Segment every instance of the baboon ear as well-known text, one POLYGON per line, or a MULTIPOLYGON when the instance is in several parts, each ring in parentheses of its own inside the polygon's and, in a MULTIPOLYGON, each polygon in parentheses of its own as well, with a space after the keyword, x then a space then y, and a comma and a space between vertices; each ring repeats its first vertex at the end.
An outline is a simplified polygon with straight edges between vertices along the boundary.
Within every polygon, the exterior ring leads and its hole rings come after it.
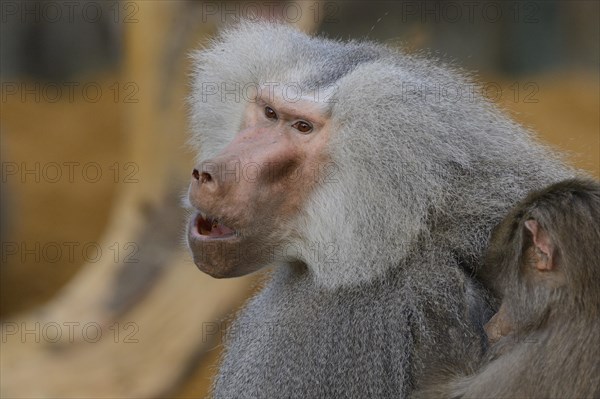
POLYGON ((556 268, 554 253, 555 253, 555 247, 546 230, 542 228, 536 220, 533 219, 525 221, 525 226, 532 236, 534 245, 538 251, 542 253, 544 256, 536 262, 536 268, 541 271, 550 271, 556 268))

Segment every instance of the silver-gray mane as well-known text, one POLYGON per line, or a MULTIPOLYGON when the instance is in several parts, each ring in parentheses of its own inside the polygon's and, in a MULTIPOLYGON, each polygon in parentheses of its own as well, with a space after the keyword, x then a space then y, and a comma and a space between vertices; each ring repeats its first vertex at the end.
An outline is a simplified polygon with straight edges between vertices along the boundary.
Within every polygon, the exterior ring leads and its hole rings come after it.
POLYGON ((327 96, 325 102, 336 132, 329 147, 333 163, 329 176, 312 196, 304 212, 290 225, 288 237, 317 281, 328 287, 357 283, 380 276, 389 268, 398 267, 409 256, 438 249, 450 250, 467 269, 476 269, 492 227, 515 201, 531 190, 573 175, 545 148, 532 140, 528 131, 505 116, 478 93, 477 86, 459 73, 432 61, 369 42, 343 42, 308 36, 282 24, 243 22, 225 31, 207 48, 195 54, 195 79, 191 98, 192 110, 193 141, 198 147, 201 160, 214 155, 230 141, 238 130, 246 102, 250 100, 243 90, 267 84, 273 87, 300 87, 304 94, 327 96), (314 242, 335 249, 335 264, 319 264, 314 242))
POLYGON ((277 246, 283 242, 296 250, 274 258, 275 270, 263 289, 245 306, 230 329, 213 393, 216 398, 404 398, 427 383, 427 373, 437 366, 455 365, 463 370, 474 369, 485 351, 486 342, 483 325, 492 314, 486 291, 475 279, 492 227, 529 191, 575 174, 555 155, 531 138, 530 133, 497 110, 478 93, 477 86, 459 72, 431 60, 369 42, 343 42, 308 36, 282 24, 243 22, 222 32, 207 48, 195 54, 194 84, 191 99, 192 143, 197 146, 200 161, 214 157, 240 131, 244 110, 256 91, 273 87, 273 94, 289 101, 310 98, 330 117, 332 135, 327 148, 331 161, 301 211, 278 230, 277 246))

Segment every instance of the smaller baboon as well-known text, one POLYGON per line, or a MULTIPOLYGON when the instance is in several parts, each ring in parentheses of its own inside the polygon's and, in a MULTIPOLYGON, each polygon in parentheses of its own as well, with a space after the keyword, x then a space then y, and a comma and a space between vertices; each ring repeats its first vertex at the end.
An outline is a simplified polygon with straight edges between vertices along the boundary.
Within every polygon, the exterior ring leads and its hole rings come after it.
POLYGON ((429 387, 417 394, 421 398, 600 398, 600 183, 591 180, 571 179, 552 185, 545 189, 531 194, 511 211, 495 230, 492 236, 483 272, 485 282, 503 298, 499 311, 486 325, 491 347, 480 369, 470 376, 454 379, 447 372, 445 383, 429 387))

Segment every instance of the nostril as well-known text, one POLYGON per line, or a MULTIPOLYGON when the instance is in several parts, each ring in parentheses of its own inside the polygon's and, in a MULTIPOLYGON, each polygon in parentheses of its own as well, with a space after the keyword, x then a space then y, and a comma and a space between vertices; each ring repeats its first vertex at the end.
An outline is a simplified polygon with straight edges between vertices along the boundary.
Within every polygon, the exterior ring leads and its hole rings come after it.
POLYGON ((211 175, 209 173, 203 172, 200 177, 201 184, 202 183, 206 183, 211 181, 212 179, 211 175))
POLYGON ((194 179, 199 180, 200 176, 200 174, 198 170, 197 169, 193 169, 192 175, 194 179))

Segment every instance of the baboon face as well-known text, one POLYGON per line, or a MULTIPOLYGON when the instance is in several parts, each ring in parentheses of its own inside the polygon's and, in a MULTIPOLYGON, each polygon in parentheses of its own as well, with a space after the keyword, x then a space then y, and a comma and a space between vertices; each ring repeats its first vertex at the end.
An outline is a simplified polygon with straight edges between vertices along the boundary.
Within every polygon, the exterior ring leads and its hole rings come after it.
POLYGON ((244 275, 276 260, 279 255, 277 250, 294 231, 294 221, 317 184, 324 165, 329 158, 325 148, 329 138, 328 120, 323 114, 318 103, 303 101, 291 103, 280 100, 259 98, 256 102, 248 104, 239 133, 219 154, 200 163, 193 171, 188 194, 190 202, 196 210, 188 224, 188 241, 196 264, 202 271, 219 278, 244 275))

